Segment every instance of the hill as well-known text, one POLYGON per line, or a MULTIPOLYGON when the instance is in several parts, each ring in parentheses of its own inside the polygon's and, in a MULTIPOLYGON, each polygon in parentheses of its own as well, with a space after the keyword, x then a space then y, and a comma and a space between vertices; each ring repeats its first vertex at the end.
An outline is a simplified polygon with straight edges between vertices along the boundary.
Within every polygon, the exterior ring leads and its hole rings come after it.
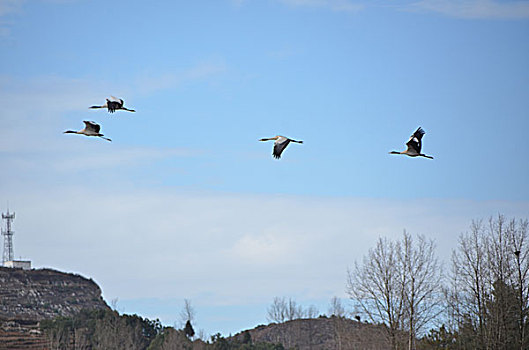
POLYGON ((267 343, 282 344, 286 349, 309 350, 338 349, 344 349, 385 350, 391 347, 384 327, 360 322, 341 317, 321 317, 310 319, 298 319, 278 324, 274 323, 267 325, 259 326, 253 329, 237 334, 233 338, 243 343, 245 338, 251 339, 252 343, 267 343))

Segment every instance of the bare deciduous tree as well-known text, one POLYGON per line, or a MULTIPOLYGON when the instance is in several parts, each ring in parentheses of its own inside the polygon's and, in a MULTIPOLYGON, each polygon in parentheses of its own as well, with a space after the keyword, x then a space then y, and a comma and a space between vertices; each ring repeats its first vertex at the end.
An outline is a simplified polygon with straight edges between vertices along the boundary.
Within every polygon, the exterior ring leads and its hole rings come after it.
POLYGON ((471 227, 470 233, 459 235, 459 248, 452 253, 452 284, 451 293, 449 296, 449 307, 453 310, 452 315, 458 318, 455 322, 458 327, 466 322, 468 318, 476 329, 478 334, 477 338, 471 340, 474 346, 478 347, 482 347, 485 343, 484 339, 485 335, 484 327, 485 323, 485 302, 488 291, 486 286, 490 284, 488 281, 486 253, 487 251, 487 242, 480 233, 482 225, 482 221, 473 221, 471 227))
POLYGON ((304 312, 302 306, 298 305, 296 301, 291 298, 287 301, 285 297, 275 297, 272 304, 267 311, 267 319, 271 322, 281 323, 287 321, 301 318, 304 316, 304 312))
POLYGON ((303 310, 300 304, 299 306, 296 301, 290 298, 287 304, 288 305, 287 310, 287 320, 291 320, 298 319, 303 317, 303 310))
POLYGON ((347 314, 346 310, 342 303, 341 299, 336 296, 335 296, 331 299, 328 311, 329 315, 332 316, 341 317, 345 317, 347 314))
POLYGON ((441 268, 435 255, 435 243, 419 235, 416 244, 409 233, 404 232, 402 240, 394 242, 380 237, 375 248, 369 250, 368 255, 363 257, 362 266, 355 262, 355 268, 348 271, 347 292, 355 304, 355 309, 360 311, 370 320, 374 323, 383 323, 387 326, 388 334, 393 349, 399 349, 402 331, 408 331, 408 348, 414 348, 414 342, 418 333, 440 313, 441 283, 441 268))
POLYGON ((318 309, 315 305, 311 305, 306 309, 305 313, 305 317, 309 319, 318 317, 318 313, 319 313, 318 309))
POLYGON ((399 268, 403 270, 403 275, 402 280, 404 283, 403 293, 404 301, 404 318, 405 328, 408 332, 408 346, 410 350, 415 348, 415 341, 417 334, 431 321, 440 314, 442 309, 441 286, 441 267, 435 254, 435 246, 434 242, 430 240, 426 240, 424 236, 418 236, 415 244, 411 235, 404 232, 402 241, 397 244, 397 254, 399 261, 399 268))
POLYGON ((284 322, 287 318, 286 311, 287 307, 285 299, 286 298, 274 297, 273 303, 271 305, 267 310, 267 318, 269 322, 273 322, 280 323, 284 322))
POLYGON ((195 319, 195 310, 191 303, 192 302, 188 299, 184 299, 184 306, 180 312, 180 317, 181 327, 183 328, 187 322, 194 323, 195 319))
POLYGON ((355 266, 353 270, 348 270, 347 289, 347 293, 359 309, 374 323, 384 323, 387 327, 390 340, 393 349, 397 349, 397 333, 401 326, 403 311, 403 304, 402 299, 398 296, 402 295, 402 289, 398 274, 397 265, 397 258, 395 254, 395 243, 386 239, 380 238, 377 243, 375 248, 369 250, 368 255, 363 257, 363 261, 362 266, 355 262, 355 266))

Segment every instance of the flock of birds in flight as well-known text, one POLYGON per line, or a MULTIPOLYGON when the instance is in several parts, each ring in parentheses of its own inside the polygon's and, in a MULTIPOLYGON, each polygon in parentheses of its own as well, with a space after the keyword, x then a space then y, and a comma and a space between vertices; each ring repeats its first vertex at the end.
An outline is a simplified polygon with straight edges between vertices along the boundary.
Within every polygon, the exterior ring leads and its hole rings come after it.
MULTIPOLYGON (((403 151, 391 151, 390 154, 397 154, 406 155, 412 157, 423 157, 433 159, 433 157, 421 153, 422 145, 422 137, 424 136, 425 132, 420 126, 411 136, 407 143, 407 149, 403 151)), ((279 159, 282 153, 291 142, 302 144, 304 142, 278 135, 270 138, 263 138, 258 141, 269 141, 274 140, 273 157, 279 159)), ((118 110, 122 110, 130 112, 135 112, 135 110, 124 107, 124 100, 111 96, 110 100, 107 97, 105 104, 99 106, 95 105, 88 108, 93 109, 107 109, 109 113, 113 113, 118 110)), ((103 136, 100 132, 100 125, 93 121, 84 121, 85 127, 84 129, 78 131, 70 130, 65 131, 64 133, 71 133, 89 136, 99 137, 108 141, 112 140, 103 136)))

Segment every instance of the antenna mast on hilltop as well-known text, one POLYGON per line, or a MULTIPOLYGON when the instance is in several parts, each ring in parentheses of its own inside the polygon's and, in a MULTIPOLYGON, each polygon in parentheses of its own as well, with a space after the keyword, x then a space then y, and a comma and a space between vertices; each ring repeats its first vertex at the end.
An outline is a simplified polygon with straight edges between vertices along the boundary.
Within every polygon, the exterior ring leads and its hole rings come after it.
POLYGON ((12 237, 14 233, 11 228, 11 222, 15 217, 15 213, 10 214, 8 208, 7 214, 2 213, 2 219, 6 220, 6 229, 1 229, 1 233, 4 237, 4 243, 3 256, 2 265, 4 266, 7 261, 13 261, 14 257, 12 237))

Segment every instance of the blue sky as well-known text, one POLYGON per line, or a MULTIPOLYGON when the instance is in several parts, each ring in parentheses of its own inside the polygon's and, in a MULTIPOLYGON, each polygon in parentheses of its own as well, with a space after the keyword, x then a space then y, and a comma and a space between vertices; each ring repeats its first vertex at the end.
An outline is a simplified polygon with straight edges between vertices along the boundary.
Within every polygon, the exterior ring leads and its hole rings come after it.
POLYGON ((510 217, 529 217, 529 137, 529 1, 461 0, 389 1, 315 0, 163 1, 147 2, 63 0, 0 1, 0 159, 0 209, 8 205, 17 212, 14 255, 32 259, 35 266, 76 272, 96 279, 108 301, 118 297, 118 308, 173 324, 186 297, 197 308, 197 327, 208 333, 232 333, 266 322, 266 308, 276 296, 294 297, 302 305, 316 304, 323 313, 332 296, 345 297, 345 270, 364 255, 380 235, 398 238, 404 229, 436 239, 439 256, 447 260, 459 234, 467 230, 472 220, 502 213, 510 217), (419 126, 424 127, 423 152, 436 157, 432 160, 388 155, 390 150, 403 150, 408 137, 419 126), (95 120, 112 142, 61 133, 68 129, 82 129, 82 120, 95 120), (271 157, 272 144, 256 141, 279 134, 305 141, 288 147, 278 162, 271 157), (121 97, 136 114, 87 109, 111 95, 121 97))

